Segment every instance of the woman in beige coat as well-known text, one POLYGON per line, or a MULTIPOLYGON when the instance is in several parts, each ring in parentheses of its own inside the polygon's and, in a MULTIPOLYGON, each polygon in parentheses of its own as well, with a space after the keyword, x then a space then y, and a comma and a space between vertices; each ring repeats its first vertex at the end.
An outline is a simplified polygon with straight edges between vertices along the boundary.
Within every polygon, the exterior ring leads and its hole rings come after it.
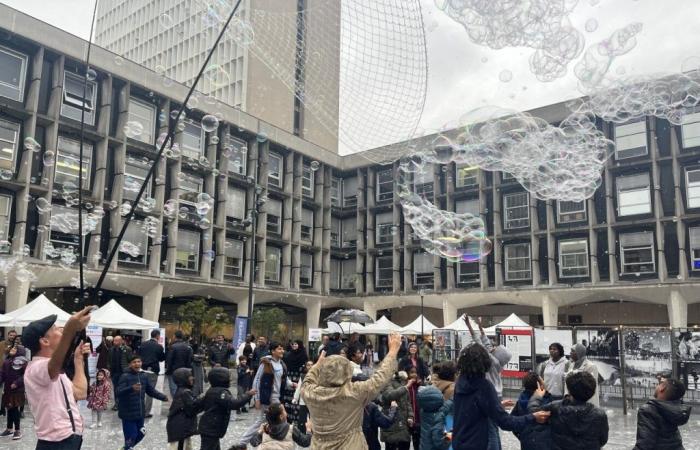
POLYGON ((362 429, 362 424, 364 407, 377 396, 382 389, 388 384, 397 368, 396 357, 401 344, 400 336, 396 333, 389 336, 389 351, 378 369, 369 380, 352 383, 352 365, 348 359, 338 356, 324 357, 325 353, 308 373, 303 382, 301 394, 309 410, 314 432, 313 433, 311 450, 366 450, 367 446, 362 429))

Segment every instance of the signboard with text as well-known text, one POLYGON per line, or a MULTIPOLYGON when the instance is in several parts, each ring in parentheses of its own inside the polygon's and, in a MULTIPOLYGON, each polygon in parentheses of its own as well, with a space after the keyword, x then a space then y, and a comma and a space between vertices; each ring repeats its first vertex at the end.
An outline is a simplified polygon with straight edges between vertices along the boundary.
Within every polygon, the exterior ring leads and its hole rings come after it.
POLYGON ((309 332, 308 341, 311 342, 320 342, 322 339, 323 329, 319 328, 309 328, 309 332))
POLYGON ((92 343, 92 352, 88 358, 88 368, 90 377, 93 378, 96 376, 97 368, 96 369, 97 364, 98 356, 96 352, 97 348, 102 342, 102 338, 103 330, 101 326, 89 324, 86 328, 86 334, 90 339, 92 343))
POLYGON ((523 378, 528 372, 532 371, 534 366, 533 361, 534 357, 533 352, 533 329, 500 329, 500 339, 501 345, 508 349, 512 356, 509 362, 503 369, 502 376, 514 378, 523 378))

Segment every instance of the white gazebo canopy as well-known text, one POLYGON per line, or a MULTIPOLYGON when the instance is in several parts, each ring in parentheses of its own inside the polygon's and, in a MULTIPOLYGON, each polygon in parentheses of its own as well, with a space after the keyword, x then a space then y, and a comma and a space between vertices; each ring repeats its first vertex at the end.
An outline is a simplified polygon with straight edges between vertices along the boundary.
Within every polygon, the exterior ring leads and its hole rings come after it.
POLYGON ((148 320, 131 313, 122 307, 116 300, 112 299, 106 304, 91 314, 91 324, 100 326, 104 328, 115 329, 142 330, 149 330, 160 327, 159 323, 148 320))
POLYGON ((11 326, 24 327, 32 322, 53 314, 57 315, 56 325, 62 326, 70 318, 70 314, 64 311, 54 304, 45 296, 42 294, 19 309, 6 313, 6 317, 10 318, 10 323, 1 323, 5 326, 11 326))
POLYGON ((6 315, 0 314, 0 326, 6 326, 10 324, 11 318, 10 317, 6 315))
POLYGON ((393 332, 401 332, 402 327, 392 322, 384 316, 383 316, 374 323, 369 324, 365 326, 361 334, 376 334, 378 335, 389 334, 393 332))
POLYGON ((327 322, 328 327, 322 331, 325 334, 331 334, 335 333, 346 334, 350 334, 355 333, 364 334, 365 327, 361 324, 348 322, 339 323, 331 322, 327 322))
MULTIPOLYGON (((457 331, 468 331, 468 328, 464 320, 464 314, 454 322, 444 327, 437 329, 443 329, 457 331)), ((470 319, 473 329, 478 332, 479 328, 477 323, 470 319)))
POLYGON ((511 329, 516 328, 532 328, 528 323, 519 318, 516 314, 513 313, 501 322, 491 327, 484 329, 488 335, 496 335, 496 328, 507 328, 511 329))
POLYGON ((410 335, 430 335, 434 329, 438 328, 424 317, 425 316, 421 315, 408 325, 402 328, 400 332, 401 334, 410 335), (421 321, 423 326, 421 328, 421 321))

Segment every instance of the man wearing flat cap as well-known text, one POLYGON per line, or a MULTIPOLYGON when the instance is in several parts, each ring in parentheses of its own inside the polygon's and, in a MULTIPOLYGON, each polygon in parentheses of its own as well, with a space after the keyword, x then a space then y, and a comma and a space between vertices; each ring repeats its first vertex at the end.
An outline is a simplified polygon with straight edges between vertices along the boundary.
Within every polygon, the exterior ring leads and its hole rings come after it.
POLYGON ((86 308, 70 317, 63 328, 55 326, 57 315, 51 315, 31 323, 22 332, 22 343, 31 350, 32 358, 27 367, 24 377, 26 395, 34 415, 36 435, 38 439, 36 450, 79 450, 82 444, 83 421, 78 408, 77 401, 87 398, 88 384, 85 376, 83 355, 90 351, 89 344, 85 344, 81 341, 73 356, 75 368, 75 374, 72 380, 63 372, 65 358, 77 333, 85 329, 90 319, 91 306, 86 308))

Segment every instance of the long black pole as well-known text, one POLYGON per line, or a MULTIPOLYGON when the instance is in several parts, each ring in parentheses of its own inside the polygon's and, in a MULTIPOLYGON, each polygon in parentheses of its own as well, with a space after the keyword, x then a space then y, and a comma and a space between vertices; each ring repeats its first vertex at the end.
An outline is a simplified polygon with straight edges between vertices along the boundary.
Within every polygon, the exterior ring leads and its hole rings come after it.
POLYGON ((143 183, 133 203, 133 206, 125 219, 116 241, 111 250, 98 280, 95 286, 93 300, 97 303, 98 293, 105 279, 110 266, 118 251, 121 242, 128 226, 133 217, 148 184, 150 180, 154 175, 157 164, 169 142, 174 138, 175 126, 181 117, 190 98, 194 92, 197 85, 200 80, 229 25, 243 0, 238 0, 218 36, 206 58, 198 74, 188 92, 176 117, 169 120, 168 132, 159 149, 154 162, 145 178, 143 183))
POLYGON ((249 270, 248 301, 248 315, 249 321, 248 326, 248 330, 252 330, 253 311, 254 303, 254 282, 257 265, 257 252, 256 248, 257 234, 258 198, 258 177, 259 157, 260 153, 258 150, 258 163, 254 169, 254 185, 253 204, 251 210, 251 223, 252 227, 251 240, 251 266, 249 270))

